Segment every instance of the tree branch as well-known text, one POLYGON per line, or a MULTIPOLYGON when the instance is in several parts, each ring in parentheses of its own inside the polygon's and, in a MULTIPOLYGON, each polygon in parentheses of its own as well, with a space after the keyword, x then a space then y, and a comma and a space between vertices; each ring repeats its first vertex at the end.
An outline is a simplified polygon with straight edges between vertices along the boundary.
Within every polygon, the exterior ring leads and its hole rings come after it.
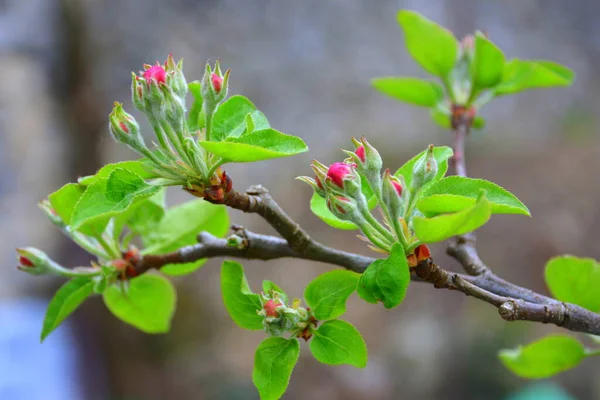
MULTIPOLYGON (((356 272, 361 273, 376 259, 331 248, 316 241, 283 211, 263 186, 253 186, 245 193, 231 192, 226 199, 227 206, 249 213, 255 213, 265 219, 283 238, 255 233, 236 225, 232 227, 234 236, 227 239, 218 238, 206 232, 198 234, 198 244, 182 248, 175 252, 161 255, 146 255, 133 262, 137 273, 141 273, 151 269, 158 269, 167 264, 193 262, 204 258, 223 257, 268 260, 283 258, 296 258, 322 262, 343 267, 356 272)), ((570 330, 600 335, 600 316, 578 306, 560 302, 506 281, 494 275, 479 257, 475 247, 475 234, 467 234, 456 238, 448 247, 448 253, 462 264, 468 275, 447 271, 434 264, 431 259, 422 262, 412 269, 411 280, 431 283, 434 287, 458 291, 486 302, 498 308, 501 317, 508 321, 522 320, 553 324, 570 330)), ((454 159, 455 170, 466 172, 463 156, 454 159)), ((459 140, 456 154, 463 154, 464 140, 459 140)))
POLYGON ((145 255, 134 265, 138 274, 151 269, 159 269, 165 265, 197 261, 204 258, 225 257, 231 257, 245 259, 269 260, 283 258, 296 258, 322 262, 343 267, 361 274, 375 259, 334 249, 317 243, 321 250, 301 253, 291 248, 286 240, 273 236, 254 233, 239 226, 233 226, 234 234, 241 239, 241 245, 230 244, 227 239, 218 238, 207 232, 201 232, 198 236, 198 244, 184 247, 175 252, 159 255, 145 255))
POLYGON ((476 281, 464 277, 459 274, 446 271, 435 264, 429 259, 418 264, 414 271, 417 276, 425 281, 432 283, 435 288, 440 288, 459 291, 465 294, 486 302, 498 308, 500 316, 507 321, 514 321, 519 320, 546 323, 550 323, 569 330, 588 333, 596 335, 600 334, 600 315, 594 313, 576 305, 554 301, 550 304, 538 304, 518 298, 519 293, 511 293, 511 297, 506 297, 480 287, 476 281))

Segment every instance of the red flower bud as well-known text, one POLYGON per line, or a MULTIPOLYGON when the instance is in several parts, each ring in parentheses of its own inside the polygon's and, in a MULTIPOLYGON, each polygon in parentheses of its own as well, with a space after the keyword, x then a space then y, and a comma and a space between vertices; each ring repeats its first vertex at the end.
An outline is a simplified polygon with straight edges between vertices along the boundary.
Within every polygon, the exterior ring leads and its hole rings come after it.
POLYGON ((212 73, 211 76, 211 81, 214 89, 217 94, 220 93, 222 87, 223 79, 223 78, 218 75, 214 73, 212 73))
POLYGON ((129 129, 128 128, 125 124, 124 122, 119 122, 119 125, 121 128, 125 133, 129 133, 129 129))
POLYGON ((267 317, 278 317, 277 308, 278 307, 283 305, 279 302, 271 299, 264 304, 263 308, 265 311, 267 317))
POLYGON ((149 85, 153 79, 158 83, 166 83, 166 78, 167 74, 164 68, 159 65, 152 66, 143 72, 143 76, 149 85))
POLYGON ((337 186, 343 189, 344 187, 344 179, 347 175, 351 173, 351 166, 342 162, 336 162, 330 166, 327 173, 327 177, 337 186))
POLYGON ((356 149, 355 153, 360 159, 363 163, 364 163, 366 159, 365 156, 365 150, 364 146, 361 146, 356 149))
POLYGON ((391 180, 392 184, 394 188, 398 194, 399 198, 400 196, 401 198, 403 189, 401 184, 395 180, 391 180))
POLYGON ((34 267, 34 263, 30 260, 24 256, 20 255, 22 256, 19 256, 19 262, 22 266, 29 267, 34 267))

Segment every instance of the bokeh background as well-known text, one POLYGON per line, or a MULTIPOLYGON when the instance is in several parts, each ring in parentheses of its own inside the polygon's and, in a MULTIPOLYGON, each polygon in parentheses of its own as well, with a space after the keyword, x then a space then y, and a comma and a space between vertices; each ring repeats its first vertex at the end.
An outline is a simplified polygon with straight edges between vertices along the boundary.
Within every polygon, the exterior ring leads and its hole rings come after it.
MULTIPOLYGON (((450 28, 459 38, 476 29, 485 30, 509 57, 552 59, 574 69, 578 78, 570 88, 539 90, 495 100, 482 111, 488 127, 473 133, 466 148, 470 175, 490 179, 512 191, 530 207, 533 217, 497 216, 477 234, 481 256, 502 277, 547 294, 542 271, 547 258, 563 253, 600 258, 599 122, 600 58, 600 3, 592 0, 568 1, 389 0, 286 0, 1 0, 0 11, 0 398, 4 400, 69 399, 153 400, 158 399, 257 399, 251 380, 254 349, 264 334, 239 330, 225 312, 219 288, 219 260, 212 260, 192 276, 175 279, 179 297, 172 332, 157 337, 143 334, 111 317, 99 297, 92 298, 41 346, 38 339, 45 305, 61 280, 28 277, 15 271, 14 247, 28 245, 39 247, 67 266, 87 263, 89 257, 55 231, 35 204, 64 183, 95 172, 103 163, 131 158, 134 154, 110 141, 106 118, 115 99, 131 110, 129 73, 172 54, 183 59, 188 80, 199 79, 206 60, 220 57, 225 68, 232 68, 231 91, 251 98, 277 129, 304 137, 312 152, 288 159, 227 167, 239 190, 255 182, 267 185, 276 199, 318 239, 338 248, 369 253, 351 232, 338 232, 322 224, 309 210, 310 188, 292 178, 308 173, 312 158, 328 163, 343 159, 340 147, 352 148, 348 138, 365 134, 379 150, 392 170, 429 144, 450 144, 451 134, 434 126, 426 110, 395 102, 371 90, 369 79, 387 75, 424 75, 406 52, 395 14, 401 8, 414 9, 450 28)), ((390 311, 367 304, 352 296, 347 317, 363 333, 369 349, 369 363, 365 370, 319 365, 304 346, 285 399, 600 399, 599 360, 586 360, 581 367, 534 386, 508 373, 496 358, 497 349, 522 344, 558 329, 538 324, 503 322, 492 307, 459 294, 414 284, 402 306, 390 311)), ((285 260, 267 263, 245 262, 250 284, 256 288, 264 277, 275 281, 293 296, 301 296, 305 285, 329 266, 301 261, 285 260)), ((255 216, 232 212, 232 220, 260 232, 273 232, 255 216)), ((445 253, 444 245, 432 246, 435 259, 447 269, 459 268, 445 253)), ((173 190, 168 198, 172 204, 188 199, 180 190, 173 190)))

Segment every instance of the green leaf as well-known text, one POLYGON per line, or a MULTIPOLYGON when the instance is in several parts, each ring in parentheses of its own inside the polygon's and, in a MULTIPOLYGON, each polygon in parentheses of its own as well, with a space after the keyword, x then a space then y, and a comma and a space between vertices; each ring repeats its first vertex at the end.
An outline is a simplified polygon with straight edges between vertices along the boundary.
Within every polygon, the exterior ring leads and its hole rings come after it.
POLYGON ((241 136, 246 128, 246 115, 256 110, 256 108, 250 100, 240 95, 236 95, 231 97, 221 104, 220 104, 215 113, 212 120, 211 141, 217 142, 222 141, 228 138, 235 138, 241 136))
POLYGON ((104 302, 107 307, 116 317, 146 333, 155 334, 168 332, 171 325, 171 320, 175 310, 176 300, 175 288, 167 278, 154 273, 146 273, 128 281, 126 291, 117 283, 110 286, 103 293, 104 302))
POLYGON ((328 225, 334 228, 344 230, 353 230, 360 229, 354 223, 349 221, 345 221, 340 219, 330 212, 327 206, 326 200, 318 195, 317 193, 313 192, 310 204, 311 211, 324 222, 328 225))
POLYGON ((441 215, 432 218, 414 217, 412 221, 412 226, 417 237, 424 243, 433 243, 445 240, 451 237, 468 233, 475 230, 485 224, 489 219, 491 215, 491 204, 484 195, 481 195, 474 205, 459 212, 441 215))
POLYGON ((129 227, 130 231, 136 234, 152 234, 158 223, 165 216, 165 188, 161 188, 158 192, 137 204, 126 213, 118 218, 115 224, 115 231, 118 235, 125 224, 129 227))
POLYGON ((109 219, 126 211, 136 204, 155 194, 160 190, 160 186, 149 185, 139 176, 129 171, 121 169, 115 169, 110 173, 109 177, 98 180, 88 186, 76 205, 72 215, 71 224, 74 230, 78 230, 91 235, 97 235, 101 233, 109 219))
POLYGON ((404 31, 406 46, 412 57, 428 72, 434 75, 445 78, 453 68, 457 58, 458 47, 458 42, 452 33, 446 29, 416 12, 405 10, 400 10, 396 18, 404 31))
MULTIPOLYGON (((226 207, 222 205, 215 205, 200 199, 191 201, 169 209, 161 220, 154 226, 146 231, 142 238, 145 248, 141 254, 162 254, 171 252, 185 246, 196 244, 198 233, 204 231, 218 237, 223 237, 229 231, 229 221, 226 207)), ((191 273, 205 263, 206 258, 189 263, 179 264, 169 264, 162 267, 161 272, 173 276, 177 276, 191 273)))
POLYGON ((573 71, 562 65, 548 61, 542 60, 538 61, 528 60, 512 59, 505 63, 502 81, 495 89, 496 95, 502 95, 516 93, 527 89, 542 88, 560 86, 569 86, 572 82, 575 76, 573 71))
POLYGON ((382 93, 400 100, 406 102, 420 106, 430 107, 434 106, 443 99, 443 89, 438 83, 421 79, 409 77, 385 77, 372 79, 372 84, 375 89, 382 93))
POLYGON ((545 279, 549 289, 553 296, 558 300, 575 304, 594 312, 600 312, 600 296, 598 290, 600 286, 600 264, 592 258, 580 258, 567 255, 551 259, 546 265, 545 272, 545 279))
POLYGON ((242 265, 236 262, 227 260, 223 262, 221 273, 221 287, 224 304, 235 323, 242 328, 252 330, 262 330, 263 326, 262 322, 263 318, 256 313, 261 309, 261 304, 258 295, 253 293, 250 289, 244 273, 242 265))
POLYGON ((378 259, 371 264, 360 277, 357 287, 357 291, 360 297, 367 302, 374 304, 378 302, 382 302, 385 308, 390 309, 399 305, 405 297, 410 281, 410 275, 409 268, 404 250, 401 244, 395 243, 392 248, 389 257, 385 259, 378 259))
POLYGON ((503 53, 494 43, 489 40, 481 33, 477 33, 475 37, 475 48, 474 57, 470 67, 470 71, 474 87, 477 89, 483 89, 495 86, 501 81, 503 74, 505 61, 505 57, 503 53))
MULTIPOLYGON (((448 160, 453 154, 453 150, 447 146, 441 146, 433 148, 433 154, 438 164, 438 172, 434 180, 435 181, 441 179, 447 171, 448 167, 448 160)), ((412 181, 412 170, 415 164, 427 150, 426 149, 411 159, 396 171, 395 176, 403 175, 407 186, 409 188, 412 181)))
POLYGON ((265 115, 259 110, 256 110, 246 115, 246 129, 244 134, 253 132, 254 131, 267 129, 271 127, 265 115), (252 127, 248 128, 248 120, 252 121, 252 127))
POLYGON ((228 162, 252 162, 296 155, 308 151, 308 148, 302 139, 294 136, 284 134, 274 129, 264 129, 249 133, 237 138, 231 138, 225 141, 219 142, 212 142, 202 141, 198 143, 206 149, 206 150, 218 156, 223 158, 228 162))
POLYGON ((577 339, 564 335, 551 335, 531 343, 524 347, 520 347, 516 349, 507 349, 499 351, 499 357, 506 367, 518 376, 529 379, 536 379, 547 378, 561 372, 565 371, 578 365, 586 356, 584 347, 577 339))
POLYGON ((259 345, 255 353, 254 366, 252 377, 253 382, 259 392, 261 400, 276 400, 281 398, 285 392, 289 383, 292 371, 299 358, 299 344, 297 339, 285 339, 281 337, 270 337, 263 340, 259 345))
POLYGON ((41 341, 43 342, 45 338, 61 324, 70 314, 74 312, 93 291, 93 282, 88 278, 74 278, 61 286, 50 301, 43 323, 41 335, 41 341))
POLYGON ((310 342, 310 349, 314 357, 322 363, 330 365, 337 365, 348 364, 360 368, 366 367, 367 361, 367 350, 365 342, 357 329, 348 322, 340 320, 332 320, 324 323, 314 332, 310 342))
POLYGON ((192 95, 194 99, 192 105, 187 114, 188 115, 186 123, 187 123, 187 128, 189 132, 194 132, 201 128, 201 118, 203 103, 203 99, 201 93, 201 83, 198 81, 193 81, 188 84, 188 90, 192 95))
POLYGON ((333 270, 319 276, 309 283, 304 292, 305 300, 317 320, 328 320, 337 318, 346 312, 346 302, 348 298, 356 289, 360 275, 354 272, 345 270, 333 270))
POLYGON ((267 293, 268 292, 272 290, 279 293, 283 304, 288 304, 288 299, 289 299, 286 293, 277 285, 273 282, 269 280, 263 280, 263 292, 267 293))
POLYGON ((458 176, 449 176, 431 184, 426 187, 421 194, 422 198, 417 205, 418 209, 427 216, 432 216, 441 213, 448 213, 461 211, 474 205, 481 190, 485 190, 487 199, 491 204, 491 208, 492 214, 521 214, 531 216, 528 208, 514 195, 498 185, 487 180, 470 178, 458 176))
POLYGON ((85 191, 85 186, 74 183, 68 183, 55 192, 49 195, 48 199, 53 209, 64 222, 68 225, 70 224, 74 208, 77 203, 85 191))
POLYGON ((472 128, 477 129, 481 129, 485 128, 486 122, 484 118, 478 115, 475 117, 472 122, 472 128))
POLYGON ((152 173, 147 165, 147 159, 143 158, 136 160, 131 160, 108 164, 99 169, 95 175, 83 177, 78 179, 78 183, 81 185, 89 186, 96 182, 109 177, 111 173, 117 169, 125 170, 142 178, 143 179, 149 179, 157 177, 152 173))

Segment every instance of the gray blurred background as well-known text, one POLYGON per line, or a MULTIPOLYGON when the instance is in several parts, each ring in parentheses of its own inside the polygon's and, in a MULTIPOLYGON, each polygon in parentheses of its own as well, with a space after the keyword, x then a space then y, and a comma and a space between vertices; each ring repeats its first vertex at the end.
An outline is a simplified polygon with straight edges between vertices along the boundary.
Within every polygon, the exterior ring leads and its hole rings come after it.
MULTIPOLYGON (((169 52, 183 59, 187 80, 200 79, 205 60, 220 58, 225 68, 232 68, 231 91, 247 96, 268 116, 273 127, 304 138, 312 152, 288 159, 227 167, 238 190, 254 183, 265 183, 276 199, 318 239, 338 248, 370 253, 351 232, 338 232, 322 224, 309 210, 310 188, 292 178, 310 173, 309 164, 314 157, 327 164, 345 158, 339 148, 351 148, 350 137, 364 134, 381 152, 388 167, 394 169, 428 144, 449 145, 451 134, 434 126, 425 110, 398 103, 371 90, 369 80, 380 75, 413 75, 425 77, 403 47, 403 38, 394 16, 399 8, 413 9, 450 28, 459 38, 475 29, 485 30, 509 57, 548 59, 570 66, 577 74, 573 87, 534 91, 495 100, 482 111, 488 127, 473 134, 466 145, 469 174, 490 179, 512 191, 529 207, 534 217, 496 216, 478 233, 480 254, 500 276, 547 294, 542 273, 547 258, 565 253, 600 259, 599 121, 600 57, 600 2, 591 0, 571 2, 555 0, 506 1, 446 0, 379 1, 369 0, 172 0, 0 0, 0 318, 0 396, 1 400, 72 399, 257 399, 251 380, 254 349, 265 334, 243 331, 230 320, 221 301, 218 260, 212 260, 192 276, 175 279, 179 297, 172 332, 159 336, 145 335, 111 317, 99 297, 92 298, 42 346, 38 339, 45 305, 62 281, 26 276, 15 271, 14 247, 29 245, 40 247, 66 266, 87 263, 88 256, 56 232, 35 204, 64 183, 95 172, 103 163, 131 158, 134 154, 110 141, 106 121, 113 101, 122 101, 131 112, 130 71, 139 71, 144 63, 163 62, 169 52)), ((497 349, 519 345, 558 329, 538 324, 502 322, 493 307, 455 293, 415 284, 402 305, 391 312, 351 297, 347 317, 363 333, 370 353, 367 369, 322 366, 313 359, 304 344, 285 399, 507 399, 529 384, 506 371, 496 357, 497 349)), ((262 279, 272 279, 296 297, 313 277, 331 267, 302 261, 288 260, 266 263, 244 262, 252 286, 257 289, 262 279)), ((559 385, 567 392, 553 399, 600 399, 599 361, 591 359, 547 385, 559 385)), ((231 219, 263 233, 273 231, 255 216, 232 212, 231 219)), ((435 259, 447 269, 459 268, 445 253, 444 245, 432 246, 435 259)), ((172 204, 189 199, 175 188, 168 197, 172 204)), ((540 393, 529 398, 551 398, 540 393)))

